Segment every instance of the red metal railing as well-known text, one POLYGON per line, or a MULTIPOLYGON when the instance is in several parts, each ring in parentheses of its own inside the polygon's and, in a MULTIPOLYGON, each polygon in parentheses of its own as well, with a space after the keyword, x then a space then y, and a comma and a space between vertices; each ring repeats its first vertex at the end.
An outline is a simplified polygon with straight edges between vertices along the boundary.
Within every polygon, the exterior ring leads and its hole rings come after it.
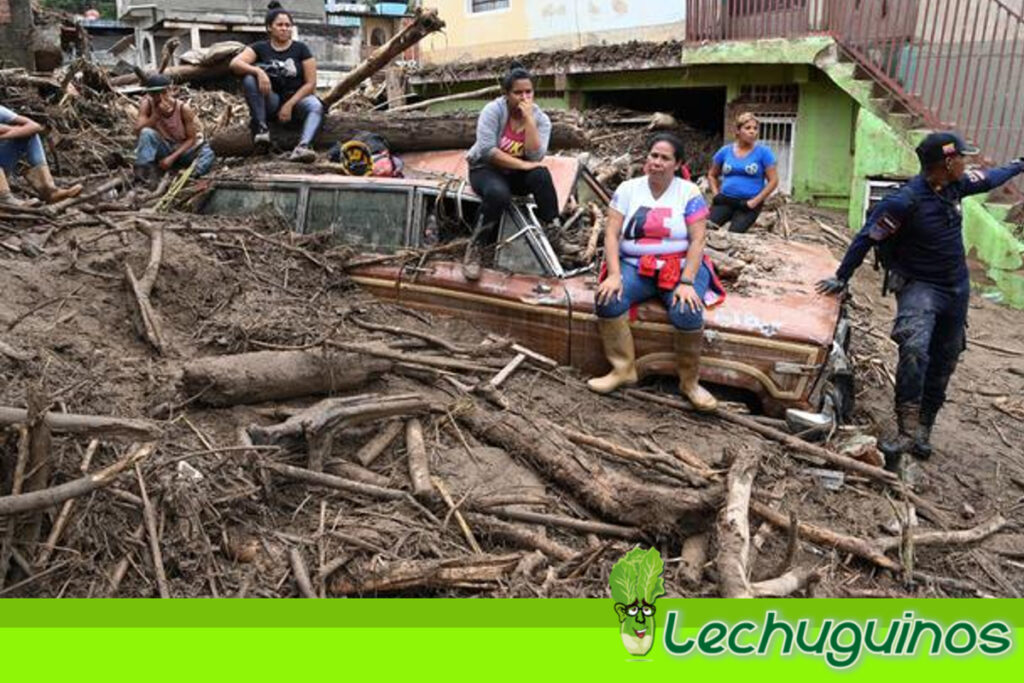
POLYGON ((687 0, 687 40, 695 42, 787 37, 823 34, 834 36, 840 49, 887 91, 897 106, 921 117, 928 127, 957 129, 982 149, 991 164, 1024 155, 1024 16, 1002 0, 687 0))

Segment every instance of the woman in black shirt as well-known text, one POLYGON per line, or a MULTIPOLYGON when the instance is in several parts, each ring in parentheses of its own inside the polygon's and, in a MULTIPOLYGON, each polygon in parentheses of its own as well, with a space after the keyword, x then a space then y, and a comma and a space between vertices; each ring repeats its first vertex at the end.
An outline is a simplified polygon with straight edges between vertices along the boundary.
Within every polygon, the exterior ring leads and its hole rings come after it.
POLYGON ((250 122, 254 144, 263 151, 271 144, 267 116, 276 114, 278 120, 285 123, 295 120, 302 121, 302 133, 298 144, 288 158, 293 161, 310 162, 317 158, 311 144, 322 122, 324 111, 323 104, 314 94, 317 80, 315 59, 307 45, 292 38, 293 22, 290 13, 275 1, 269 4, 265 20, 269 38, 247 47, 231 61, 231 70, 241 77, 251 118, 250 122))

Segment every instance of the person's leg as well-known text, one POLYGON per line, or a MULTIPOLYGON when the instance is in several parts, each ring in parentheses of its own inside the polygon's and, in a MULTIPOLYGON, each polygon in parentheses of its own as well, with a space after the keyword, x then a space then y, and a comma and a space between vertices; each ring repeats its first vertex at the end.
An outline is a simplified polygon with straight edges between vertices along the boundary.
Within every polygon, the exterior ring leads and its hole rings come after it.
POLYGON ((308 95, 298 102, 294 109, 293 116, 302 122, 302 130, 298 147, 311 147, 312 143, 322 124, 324 113, 323 103, 314 95, 308 95))
POLYGON ((964 283, 949 292, 945 305, 939 312, 929 348, 930 359, 925 372, 919 416, 919 424, 915 434, 913 453, 925 459, 931 455, 930 435, 937 414, 945 402, 948 384, 957 366, 959 358, 966 346, 966 326, 969 297, 969 283, 964 283))
POLYGON ((736 200, 734 211, 730 225, 729 231, 735 233, 746 233, 755 222, 761 211, 761 206, 755 209, 751 209, 746 205, 745 200, 736 200))
POLYGON ((512 194, 509 181, 505 174, 489 167, 473 168, 469 174, 470 185, 481 200, 481 212, 483 219, 482 225, 496 228, 503 214, 510 203, 512 194))
POLYGON ((28 167, 25 175, 32 186, 45 202, 52 203, 79 195, 83 188, 80 183, 65 189, 58 189, 51 173, 40 136, 36 134, 22 140, 22 155, 28 167))
POLYGON ((192 174, 192 178, 198 178, 208 173, 214 162, 215 156, 208 143, 200 143, 179 157, 175 164, 175 168, 186 168, 195 161, 195 167, 192 174))
MULTIPOLYGON (((703 343, 703 308, 696 308, 683 302, 675 302, 673 291, 661 291, 661 297, 668 310, 670 321, 676 329, 674 343, 680 391, 698 411, 713 411, 717 406, 717 402, 713 396, 699 384, 699 374, 703 343)), ((711 281, 711 271, 702 263, 694 279, 693 288, 702 301, 711 281)))
POLYGON ((879 447, 887 457, 886 467, 893 468, 898 464, 900 455, 910 450, 917 430, 925 376, 930 360, 930 350, 938 312, 942 303, 941 294, 934 285, 918 281, 910 281, 897 293, 897 316, 890 336, 899 346, 894 401, 898 432, 894 439, 879 442, 879 447))
POLYGON ((162 140, 158 132, 154 128, 145 127, 140 130, 135 151, 135 162, 136 166, 150 166, 157 163, 159 147, 162 140))
POLYGON ((641 276, 638 272, 637 267, 626 262, 621 263, 623 289, 621 297, 602 305, 598 304, 596 308, 598 330, 605 355, 611 367, 611 371, 606 375, 590 379, 587 384, 592 391, 603 394, 609 393, 622 386, 636 383, 638 378, 635 366, 635 349, 628 319, 628 312, 633 303, 639 303, 657 295, 657 286, 654 278, 641 276))
POLYGON ((532 194, 536 203, 537 211, 537 217, 546 224, 555 220, 560 214, 557 195, 550 172, 547 168, 542 167, 532 170, 513 174, 514 179, 511 184, 514 194, 532 194))
POLYGON ((722 194, 718 194, 713 198, 708 221, 719 227, 724 227, 732 219, 734 208, 722 194))
POLYGON ((247 75, 242 78, 243 91, 250 114, 250 126, 251 132, 255 135, 268 131, 267 120, 267 97, 260 92, 256 77, 251 75, 247 75))

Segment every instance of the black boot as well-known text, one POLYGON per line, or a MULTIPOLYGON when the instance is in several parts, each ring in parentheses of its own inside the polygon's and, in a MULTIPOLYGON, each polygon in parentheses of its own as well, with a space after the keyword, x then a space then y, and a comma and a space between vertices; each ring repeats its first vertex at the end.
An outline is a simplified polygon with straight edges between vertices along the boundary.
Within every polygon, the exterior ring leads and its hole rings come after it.
POLYGON ((930 443, 931 432, 935 418, 934 414, 926 414, 922 413, 919 418, 919 422, 914 437, 914 441, 911 453, 920 460, 928 460, 932 454, 932 447, 930 443))
POLYGON ((878 447, 885 457, 885 469, 892 471, 898 471, 903 454, 912 452, 919 421, 919 405, 906 403, 896 405, 895 409, 898 432, 893 438, 879 441, 878 447))

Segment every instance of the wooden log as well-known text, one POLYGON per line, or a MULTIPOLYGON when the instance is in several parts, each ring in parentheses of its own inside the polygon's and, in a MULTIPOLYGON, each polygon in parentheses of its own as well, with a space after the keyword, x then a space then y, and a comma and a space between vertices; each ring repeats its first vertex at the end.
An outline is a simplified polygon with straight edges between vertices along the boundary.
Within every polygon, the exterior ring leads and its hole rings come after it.
POLYGON ((727 475, 726 505, 721 510, 716 530, 719 550, 716 561, 722 598, 753 598, 749 578, 749 506, 752 486, 759 462, 757 452, 751 447, 741 449, 727 475))
POLYGON ((138 221, 140 228, 150 239, 150 256, 142 277, 137 279, 129 263, 124 261, 125 283, 129 296, 130 308, 130 316, 137 333, 152 346, 157 353, 162 355, 165 351, 167 343, 160 319, 151 302, 151 293, 161 265, 163 249, 163 226, 154 226, 140 219, 138 221))
POLYGON ((394 396, 368 395, 325 399, 278 424, 266 427, 254 425, 247 429, 255 445, 277 444, 291 437, 302 438, 315 434, 333 431, 342 426, 354 426, 368 421, 426 410, 429 404, 417 394, 403 394, 394 396))
MULTIPOLYGON (((476 134, 476 115, 458 114, 433 115, 414 113, 400 115, 379 113, 338 113, 325 116, 323 127, 313 142, 317 149, 325 150, 339 140, 349 140, 359 131, 372 131, 386 138, 392 151, 397 153, 449 149, 467 149, 474 143, 476 134)), ((213 150, 219 157, 248 156, 255 152, 248 125, 231 127, 215 135, 210 141, 213 150)), ((589 148, 589 141, 583 130, 573 124, 555 119, 552 123, 552 129, 549 150, 589 148)), ((300 132, 296 127, 270 122, 271 135, 275 144, 283 148, 293 147, 298 141, 300 132)))
MULTIPOLYGON (((151 440, 160 436, 161 430, 157 424, 143 420, 65 413, 54 413, 50 412, 45 415, 46 423, 53 432, 85 434, 103 438, 134 440, 151 440)), ((0 407, 0 425, 9 425, 26 422, 27 410, 19 408, 0 407)))
POLYGON ((752 597, 758 598, 771 597, 785 597, 806 588, 820 578, 819 571, 806 568, 797 568, 776 578, 755 583, 750 586, 752 597))
POLYGON ((378 569, 379 563, 365 564, 365 571, 351 577, 340 577, 331 583, 330 592, 334 595, 372 595, 415 589, 440 589, 457 588, 483 590, 497 588, 500 582, 509 576, 522 558, 521 554, 497 555, 480 555, 440 560, 412 560, 396 562, 378 569))
POLYGON ((680 525, 701 525, 722 497, 722 485, 714 484, 699 490, 672 487, 646 482, 628 474, 608 469, 579 451, 550 421, 540 418, 530 421, 510 411, 496 414, 488 414, 478 410, 461 413, 458 417, 479 440, 501 447, 523 459, 557 486, 595 513, 619 523, 659 532, 676 533, 680 525))
POLYGON ((472 524, 482 536, 520 548, 539 551, 551 558, 566 562, 578 554, 570 548, 546 536, 542 528, 535 531, 521 526, 501 521, 488 514, 474 513, 465 513, 466 520, 472 524))
POLYGON ((642 538, 643 534, 639 528, 629 527, 588 520, 584 520, 563 516, 504 507, 479 507, 474 504, 474 509, 479 509, 490 514, 512 520, 568 529, 629 540, 636 540, 642 538))
MULTIPOLYGON (((980 525, 964 530, 922 532, 910 535, 914 547, 925 546, 958 546, 979 542, 1003 529, 1008 523, 1006 518, 1002 514, 998 514, 980 525)), ((896 548, 902 543, 903 539, 898 536, 875 539, 874 545, 884 552, 896 548)))
POLYGON ((694 487, 702 487, 710 483, 709 479, 686 463, 653 453, 648 453, 621 446, 612 442, 567 428, 555 425, 574 444, 588 446, 630 462, 637 463, 666 475, 683 481, 694 487))
POLYGON ((225 406, 270 401, 351 390, 362 386, 391 369, 392 362, 349 353, 334 354, 315 351, 264 351, 242 354, 202 358, 188 363, 184 366, 182 382, 184 394, 198 397, 196 401, 213 406, 225 406))
POLYGON ((423 430, 421 421, 415 418, 406 421, 405 441, 409 473, 413 495, 420 500, 432 498, 434 491, 430 476, 428 458, 423 436, 423 430))
POLYGON ((476 90, 449 95, 426 100, 402 106, 393 107, 389 107, 387 113, 392 114, 423 109, 426 109, 437 104, 468 99, 473 99, 495 95, 501 92, 501 88, 498 84, 481 88, 476 90))
POLYGON ((368 467, 394 440, 403 430, 403 426, 402 422, 396 420, 386 423, 380 431, 355 454, 354 459, 364 467, 368 467))
POLYGON ((322 100, 327 111, 345 95, 408 49, 412 47, 429 34, 442 30, 445 26, 445 22, 441 20, 436 9, 417 8, 412 21, 388 41, 376 49, 362 62, 344 76, 322 100))
MULTIPOLYGON (((180 84, 186 83, 195 85, 233 78, 230 68, 230 57, 226 57, 225 61, 212 64, 203 64, 199 65, 183 64, 168 67, 163 71, 164 75, 170 78, 173 83, 180 84)), ((139 77, 135 72, 110 78, 110 83, 113 87, 118 88, 140 84, 139 77)))
POLYGON ((23 494, 0 497, 0 516, 13 515, 53 507, 73 498, 82 496, 109 485, 121 473, 150 455, 155 449, 155 443, 149 442, 136 447, 126 456, 112 465, 93 474, 56 486, 23 494))
MULTIPOLYGON (((833 548, 862 558, 878 566, 898 573, 902 571, 900 564, 886 556, 876 545, 863 539, 842 534, 800 521, 798 528, 800 537, 821 546, 833 548)), ((787 516, 757 501, 750 501, 750 508, 752 512, 777 528, 788 530, 791 522, 787 516)))
POLYGON ((305 598, 315 599, 317 596, 313 588, 308 571, 300 553, 296 548, 291 548, 289 552, 289 558, 292 570, 300 595, 305 598))

